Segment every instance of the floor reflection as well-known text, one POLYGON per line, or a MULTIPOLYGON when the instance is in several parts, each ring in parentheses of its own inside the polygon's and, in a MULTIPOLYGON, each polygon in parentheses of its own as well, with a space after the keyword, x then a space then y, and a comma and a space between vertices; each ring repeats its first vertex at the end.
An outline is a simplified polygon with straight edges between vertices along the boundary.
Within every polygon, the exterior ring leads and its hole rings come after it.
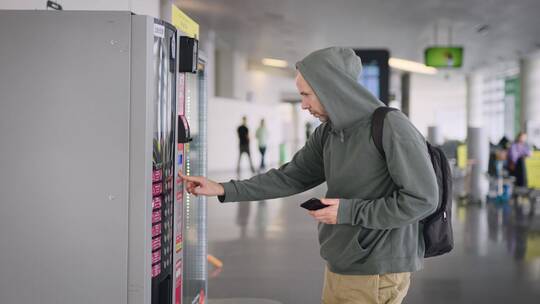
POLYGON ((257 203, 257 207, 255 220, 256 232, 256 236, 259 238, 264 238, 266 235, 268 219, 267 201, 263 200, 257 203))
MULTIPOLYGON (((214 299, 233 298, 262 298, 284 303, 320 303, 324 264, 319 255, 316 223, 298 205, 309 198, 323 196, 325 189, 321 187, 293 197, 275 200, 222 204, 210 198, 208 205, 209 251, 224 262, 223 271, 217 277, 209 279, 209 297, 214 299)), ((461 206, 455 205, 453 221, 454 226, 455 248, 450 254, 425 260, 425 269, 414 274, 410 291, 404 302, 410 304, 427 303, 431 304, 466 303, 537 303, 540 296, 540 214, 530 200, 521 200, 504 203, 489 203, 483 208, 477 205, 461 206)), ((219 180, 228 180, 227 176, 210 176, 219 180)))
POLYGON ((247 231, 247 227, 249 220, 251 206, 251 202, 238 202, 237 204, 236 202, 237 208, 237 210, 236 223, 240 229, 240 238, 245 238, 246 236, 247 231))
POLYGON ((490 224, 490 239, 497 242, 504 241, 508 252, 517 261, 532 261, 537 258, 540 258, 540 216, 536 211, 536 203, 534 199, 524 198, 520 198, 504 202, 495 202, 488 204, 488 220, 490 224))

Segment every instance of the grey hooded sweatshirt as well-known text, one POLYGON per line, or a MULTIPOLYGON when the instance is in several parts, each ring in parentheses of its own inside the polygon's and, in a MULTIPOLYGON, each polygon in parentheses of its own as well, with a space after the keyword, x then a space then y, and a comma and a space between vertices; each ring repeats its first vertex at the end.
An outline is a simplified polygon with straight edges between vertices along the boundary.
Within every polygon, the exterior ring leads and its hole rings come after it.
POLYGON ((435 176, 424 138, 402 113, 395 111, 388 114, 384 122, 383 143, 386 159, 381 157, 371 138, 371 116, 375 109, 384 105, 357 82, 361 69, 361 61, 350 48, 327 48, 311 54, 297 64, 297 69, 312 88, 328 114, 329 120, 318 127, 303 148, 296 153, 291 161, 278 169, 274 169, 246 180, 223 183, 226 195, 219 197, 220 201, 244 201, 268 199, 287 196, 306 191, 326 181, 328 189, 326 198, 340 198, 337 225, 319 223, 318 228, 321 255, 332 272, 349 275, 365 275, 416 271, 423 267, 424 242, 419 221, 434 211, 437 205, 438 193, 435 176))

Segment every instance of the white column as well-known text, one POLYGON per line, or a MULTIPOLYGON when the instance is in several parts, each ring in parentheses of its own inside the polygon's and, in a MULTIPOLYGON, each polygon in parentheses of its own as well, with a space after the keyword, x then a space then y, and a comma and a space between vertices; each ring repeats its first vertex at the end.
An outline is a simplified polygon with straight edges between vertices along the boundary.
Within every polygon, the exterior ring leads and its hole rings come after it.
POLYGON ((528 134, 528 139, 531 144, 540 145, 540 74, 540 52, 520 59, 521 93, 521 131, 526 131, 528 134))
POLYGON ((216 80, 216 96, 230 98, 240 100, 246 100, 247 84, 247 60, 245 55, 235 50, 225 46, 217 48, 215 65, 216 75, 215 82, 216 80))
POLYGON ((238 51, 234 51, 233 56, 234 85, 234 89, 233 94, 234 98, 241 100, 246 100, 247 88, 248 77, 247 76, 247 58, 245 54, 238 51))
POLYGON ((442 145, 444 140, 442 136, 441 129, 439 126, 428 126, 428 141, 433 145, 442 145))
POLYGON ((216 36, 214 30, 209 30, 205 39, 201 41, 201 48, 204 53, 206 57, 206 68, 207 90, 208 98, 212 98, 216 96, 215 80, 216 78, 215 62, 216 58, 216 49, 215 42, 216 36))
POLYGON ((161 19, 170 23, 172 22, 172 7, 173 1, 171 0, 160 0, 160 19, 161 19))
POLYGON ((129 2, 131 6, 129 9, 133 12, 137 14, 144 15, 153 16, 151 17, 159 18, 160 14, 160 0, 131 0, 131 2, 129 2))
POLYGON ((401 110, 406 116, 410 117, 410 96, 411 78, 411 74, 407 72, 404 72, 401 76, 401 110))
POLYGON ((482 76, 479 72, 475 72, 467 75, 467 127, 483 127, 482 99, 481 101, 482 93, 482 76))
POLYGON ((488 189, 488 181, 485 175, 488 163, 489 143, 483 124, 482 89, 482 74, 478 72, 473 72, 467 76, 467 136, 468 158, 472 163, 470 171, 470 186, 469 201, 473 203, 478 203, 485 204, 485 199, 488 189))
POLYGON ((218 45, 215 56, 215 95, 221 97, 230 98, 234 98, 234 75, 233 71, 234 65, 233 53, 230 49, 218 45))

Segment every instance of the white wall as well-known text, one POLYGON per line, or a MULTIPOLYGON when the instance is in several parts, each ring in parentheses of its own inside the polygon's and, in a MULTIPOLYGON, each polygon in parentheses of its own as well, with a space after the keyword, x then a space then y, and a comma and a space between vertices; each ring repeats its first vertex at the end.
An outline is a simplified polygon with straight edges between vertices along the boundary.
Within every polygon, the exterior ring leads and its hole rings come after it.
POLYGON ((245 54, 235 51, 233 55, 234 68, 232 72, 234 76, 234 93, 233 95, 235 99, 246 100, 247 98, 247 94, 249 82, 249 75, 247 72, 247 59, 245 54))
POLYGON ((294 78, 290 77, 273 75, 263 71, 255 70, 248 71, 247 84, 247 91, 252 92, 252 102, 266 104, 278 103, 282 101, 283 95, 290 95, 297 96, 300 101, 300 96, 297 91, 294 78))
MULTIPOLYGON (((282 135, 282 121, 279 108, 276 104, 272 105, 254 104, 243 101, 216 97, 209 99, 208 114, 208 169, 210 172, 215 171, 235 170, 239 152, 238 145, 237 127, 241 124, 241 119, 244 115, 248 117, 248 125, 250 132, 250 141, 252 157, 254 164, 257 168, 260 163, 260 157, 255 136, 255 132, 259 124, 260 119, 264 118, 269 134, 266 156, 266 160, 267 166, 277 164, 279 157, 279 145, 282 135)), ((249 166, 246 157, 242 161, 242 168, 247 169, 249 166)))
MULTIPOLYGON (((216 171, 235 170, 238 156, 238 141, 236 130, 241 122, 241 117, 245 115, 248 117, 248 125, 251 137, 251 153, 255 167, 261 162, 255 137, 255 132, 259 124, 260 119, 264 117, 269 133, 269 138, 266 156, 267 165, 277 166, 279 158, 279 143, 286 143, 288 152, 287 161, 295 153, 298 147, 294 147, 294 139, 298 138, 300 148, 304 141, 303 128, 306 118, 304 113, 298 115, 299 133, 295 136, 292 132, 294 123, 292 113, 295 107, 282 102, 282 96, 296 94, 296 86, 292 77, 273 75, 266 72, 254 70, 245 70, 247 66, 236 61, 236 66, 227 74, 221 76, 235 77, 236 87, 250 91, 252 97, 251 102, 241 99, 234 99, 219 97, 209 97, 208 118, 208 159, 209 171, 216 171)), ((242 168, 249 168, 245 157, 242 161, 242 168)))
POLYGON ((240 100, 246 100, 246 94, 248 89, 248 85, 247 60, 245 54, 235 50, 220 40, 217 49, 214 45, 215 53, 215 72, 216 78, 211 81, 215 81, 215 95, 220 97, 229 98, 240 100))
MULTIPOLYGON (((131 11, 137 14, 148 15, 155 17, 159 17, 160 13, 160 0, 57 0, 56 2, 62 5, 64 10, 120 10, 131 11)), ((2 0, 0 3, 0 9, 37 9, 44 10, 45 8, 46 0, 2 0)))
POLYGON ((452 75, 447 78, 443 75, 430 76, 418 74, 411 74, 410 99, 410 119, 423 135, 427 137, 428 126, 439 126, 443 139, 453 139, 464 140, 466 137, 466 84, 465 77, 460 75, 452 75))
MULTIPOLYGON (((292 113, 294 109, 290 104, 283 103, 283 96, 299 96, 297 92, 293 77, 253 69, 249 70, 246 58, 241 54, 222 46, 216 53, 215 83, 218 91, 227 92, 236 98, 228 98, 217 96, 209 96, 208 119, 208 167, 209 171, 225 171, 235 170, 238 157, 238 141, 236 131, 241 122, 241 117, 247 115, 251 138, 251 153, 255 167, 261 162, 255 137, 255 132, 259 124, 260 119, 264 117, 269 133, 269 140, 266 155, 267 165, 276 166, 279 159, 279 143, 287 143, 288 159, 297 149, 294 144, 294 139, 298 139, 302 147, 304 136, 295 136, 291 134, 294 124, 292 113), (250 95, 250 101, 246 101, 246 95, 250 95)), ((300 130, 299 134, 303 134, 304 116, 299 115, 300 130)), ((242 161, 242 168, 249 168, 245 157, 242 161)))

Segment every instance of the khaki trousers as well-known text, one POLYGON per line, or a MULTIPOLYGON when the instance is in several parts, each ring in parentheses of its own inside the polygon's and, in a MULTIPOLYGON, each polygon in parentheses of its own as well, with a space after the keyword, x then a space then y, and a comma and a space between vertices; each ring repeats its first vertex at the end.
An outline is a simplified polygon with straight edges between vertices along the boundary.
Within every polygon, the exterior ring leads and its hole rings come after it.
POLYGON ((342 275, 333 273, 326 267, 322 299, 322 304, 400 304, 406 295, 410 284, 410 273, 395 273, 379 275, 342 275))

